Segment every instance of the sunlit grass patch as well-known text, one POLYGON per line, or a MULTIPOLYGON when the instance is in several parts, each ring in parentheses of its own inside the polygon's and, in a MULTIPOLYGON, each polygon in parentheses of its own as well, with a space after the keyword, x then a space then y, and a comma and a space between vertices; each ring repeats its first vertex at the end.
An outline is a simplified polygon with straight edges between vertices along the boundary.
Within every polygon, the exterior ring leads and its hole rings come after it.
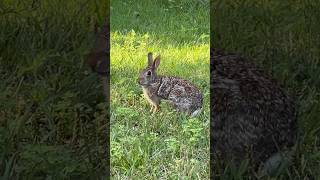
POLYGON ((209 43, 204 43, 188 42, 178 45, 173 45, 162 42, 151 35, 131 31, 127 33, 115 32, 111 33, 111 120, 111 173, 113 177, 123 178, 126 177, 145 178, 149 179, 154 178, 175 178, 188 177, 205 179, 209 177, 209 80, 209 43), (155 114, 149 112, 150 106, 143 96, 141 87, 137 82, 139 71, 147 66, 147 52, 153 52, 155 56, 161 54, 161 61, 158 74, 164 75, 181 77, 187 79, 197 86, 204 93, 204 105, 202 113, 197 117, 191 119, 185 115, 178 113, 164 101, 161 104, 161 111, 155 114))

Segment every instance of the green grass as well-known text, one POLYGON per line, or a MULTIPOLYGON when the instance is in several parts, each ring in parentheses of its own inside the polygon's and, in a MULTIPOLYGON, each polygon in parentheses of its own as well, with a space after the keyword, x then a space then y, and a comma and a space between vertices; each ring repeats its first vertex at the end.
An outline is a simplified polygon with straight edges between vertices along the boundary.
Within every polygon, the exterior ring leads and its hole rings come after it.
POLYGON ((3 0, 0 4, 0 113, 0 179, 85 179, 92 178, 96 179, 103 176, 107 167, 106 162, 106 112, 100 84, 96 75, 88 73, 88 69, 83 67, 83 56, 90 50, 93 36, 93 22, 96 21, 101 24, 107 8, 105 1, 88 1, 84 0, 64 1, 56 0, 34 1, 29 0, 25 1, 3 0))
POLYGON ((319 78, 320 72, 320 42, 319 23, 320 15, 319 11, 320 5, 319 1, 281 1, 273 0, 269 1, 249 0, 213 0, 211 4, 211 23, 212 29, 211 33, 212 43, 214 47, 224 49, 230 52, 236 52, 246 57, 251 57, 260 65, 273 75, 295 98, 299 115, 300 138, 298 143, 299 147, 295 155, 295 159, 292 167, 277 178, 280 179, 319 179, 320 159, 319 143, 320 131, 320 82, 319 78))
MULTIPOLYGON (((106 165, 105 155, 106 117, 100 83, 94 74, 89 74, 82 64, 83 57, 89 50, 92 43, 92 21, 102 22, 107 9, 103 1, 76 0, 72 1, 51 0, 39 1, 24 1, 2 0, 0 4, 0 171, 1 179, 40 179, 97 178, 103 176, 106 165)), ((208 179, 209 173, 209 44, 209 6, 207 1, 170 0, 148 1, 115 1, 111 2, 111 111, 111 173, 114 178, 124 178, 149 179, 164 178, 173 179, 188 177, 195 179, 208 179), (149 106, 142 96, 141 88, 137 85, 138 71, 146 65, 146 54, 150 51, 163 56, 159 70, 161 74, 180 76, 189 80, 199 87, 205 95, 203 113, 193 120, 175 112, 165 103, 161 104, 162 111, 152 116, 148 111, 149 106)), ((298 104, 301 137, 298 143, 299 147, 292 167, 282 174, 278 179, 319 179, 319 131, 320 99, 319 36, 320 3, 316 1, 304 1, 286 2, 282 1, 216 0, 211 7, 213 14, 211 18, 213 45, 251 57, 268 71, 295 96, 298 104)), ((236 173, 238 178, 242 176, 236 173)))
POLYGON ((111 174, 113 178, 118 179, 130 178, 135 179, 176 179, 180 178, 197 179, 209 179, 209 173, 209 41, 209 3, 205 1, 138 1, 111 1, 111 118, 111 174), (161 111, 153 115, 149 112, 150 106, 142 95, 142 90, 137 81, 140 70, 146 67, 147 60, 147 54, 150 50, 154 55, 161 54, 161 61, 158 74, 178 76, 188 79, 202 90, 204 97, 204 105, 203 112, 196 118, 191 119, 174 111, 165 101, 161 105, 161 111))

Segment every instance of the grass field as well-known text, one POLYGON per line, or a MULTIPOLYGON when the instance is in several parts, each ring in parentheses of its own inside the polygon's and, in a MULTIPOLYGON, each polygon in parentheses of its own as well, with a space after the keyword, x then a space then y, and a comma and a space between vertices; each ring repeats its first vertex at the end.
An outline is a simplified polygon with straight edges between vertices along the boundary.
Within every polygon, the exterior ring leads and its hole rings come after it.
MULTIPOLYGON (((320 7, 320 2, 316 1, 281 1, 273 0, 269 1, 249 0, 213 0, 211 4, 211 22, 212 30, 211 38, 214 47, 224 49, 230 52, 236 52, 246 57, 251 57, 260 65, 273 75, 295 98, 298 105, 300 134, 299 147, 294 159, 293 166, 276 179, 320 179, 320 145, 319 141, 320 129, 320 81, 319 77, 320 73, 320 35, 319 31, 320 25, 319 21, 320 17, 319 9, 320 7)), ((241 174, 234 173, 234 177, 240 179, 241 174)))
MULTIPOLYGON (((300 132, 299 147, 292 166, 277 179, 320 179, 320 157, 319 142, 320 118, 320 52, 319 13, 320 3, 316 1, 298 1, 214 0, 211 6, 212 16, 209 24, 209 2, 205 0, 163 0, 153 1, 113 0, 111 6, 111 174, 114 179, 130 178, 135 179, 176 179, 181 178, 208 179, 209 175, 209 26, 211 22, 212 30, 211 39, 214 46, 252 58, 274 76, 291 94, 295 95, 298 106, 300 132), (161 104, 162 111, 154 115, 150 114, 148 105, 137 82, 139 70, 146 66, 146 56, 149 51, 162 55, 159 73, 184 77, 199 87, 205 95, 203 112, 199 117, 191 119, 175 112, 165 103, 161 104)), ((97 179, 104 176, 106 168, 106 112, 100 84, 96 75, 89 72, 82 62, 84 56, 90 49, 93 36, 92 29, 94 20, 100 23, 104 20, 107 7, 104 0, 75 0, 71 1, 51 0, 38 1, 32 0, 19 1, 11 0, 1 0, 0 5, 0 179, 97 179)), ((240 171, 230 174, 229 178, 244 179, 240 171)))
POLYGON ((198 179, 209 179, 209 173, 209 1, 141 1, 125 0, 125 1, 111 1, 111 128, 111 174, 114 179, 179 179, 183 178, 198 179), (161 54, 161 63, 159 67, 159 74, 179 76, 188 79, 201 89, 204 95, 204 106, 202 114, 195 118, 191 119, 174 111, 165 102, 161 104, 161 111, 153 115, 149 112, 150 106, 142 95, 142 89, 137 83, 139 71, 147 65, 147 54, 150 50, 155 55, 161 54))
POLYGON ((83 57, 90 50, 93 34, 93 22, 95 21, 101 24, 106 15, 107 5, 104 1, 97 1, 77 0, 71 1, 49 0, 40 1, 28 0, 24 1, 2 0, 0 4, 0 179, 97 179, 104 176, 106 171, 106 122, 106 111, 104 106, 100 83, 95 74, 89 74, 87 68, 83 64, 83 57))

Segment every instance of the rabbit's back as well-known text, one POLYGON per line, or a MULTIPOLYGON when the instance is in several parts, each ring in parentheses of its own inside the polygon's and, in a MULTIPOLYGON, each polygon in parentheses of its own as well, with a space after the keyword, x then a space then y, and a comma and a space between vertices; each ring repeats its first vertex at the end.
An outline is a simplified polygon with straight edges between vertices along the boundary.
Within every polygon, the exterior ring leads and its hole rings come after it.
POLYGON ((155 94, 156 94, 163 99, 169 100, 170 103, 176 108, 180 111, 191 113, 201 108, 202 106, 203 99, 202 94, 197 88, 188 81, 177 77, 159 76, 156 82, 152 87, 153 90, 155 94))
POLYGON ((269 157, 280 149, 294 144, 296 136, 296 118, 294 104, 291 100, 277 84, 267 75, 248 60, 234 54, 225 54, 217 51, 211 56, 212 76, 211 81, 212 89, 211 102, 213 106, 211 111, 212 123, 211 132, 212 140, 215 152, 220 154, 220 158, 224 159, 233 158, 236 162, 249 158, 254 163, 264 162, 269 157))

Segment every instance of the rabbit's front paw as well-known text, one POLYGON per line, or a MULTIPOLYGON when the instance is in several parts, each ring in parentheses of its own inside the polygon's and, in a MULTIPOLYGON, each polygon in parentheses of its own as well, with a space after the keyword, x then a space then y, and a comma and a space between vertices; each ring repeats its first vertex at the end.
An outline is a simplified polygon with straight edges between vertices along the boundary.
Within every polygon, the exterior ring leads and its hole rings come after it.
POLYGON ((153 106, 154 108, 153 109, 153 113, 155 113, 159 111, 160 111, 160 107, 158 106, 153 106))

